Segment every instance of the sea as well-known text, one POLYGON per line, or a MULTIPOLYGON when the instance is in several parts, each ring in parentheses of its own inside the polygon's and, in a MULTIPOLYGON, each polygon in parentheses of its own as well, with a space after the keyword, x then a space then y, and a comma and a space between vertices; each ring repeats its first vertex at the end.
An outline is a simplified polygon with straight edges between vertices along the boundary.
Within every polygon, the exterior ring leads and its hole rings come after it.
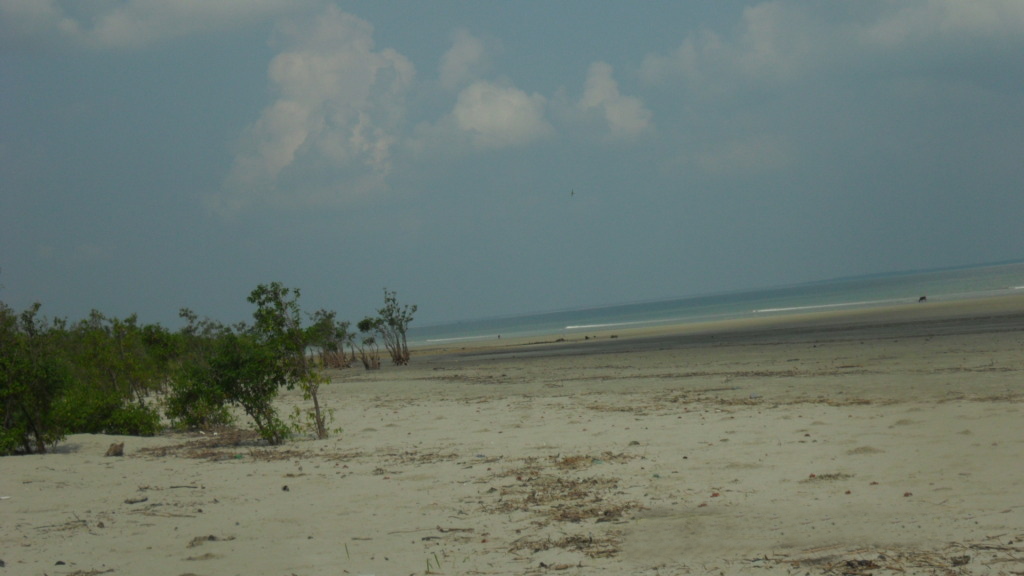
POLYGON ((611 305, 485 318, 420 326, 411 325, 408 334, 410 346, 496 339, 502 337, 524 337, 555 335, 568 338, 596 331, 703 322, 805 312, 865 308, 918 302, 921 297, 934 302, 990 297, 1024 292, 1024 260, 983 265, 859 276, 760 289, 611 305))

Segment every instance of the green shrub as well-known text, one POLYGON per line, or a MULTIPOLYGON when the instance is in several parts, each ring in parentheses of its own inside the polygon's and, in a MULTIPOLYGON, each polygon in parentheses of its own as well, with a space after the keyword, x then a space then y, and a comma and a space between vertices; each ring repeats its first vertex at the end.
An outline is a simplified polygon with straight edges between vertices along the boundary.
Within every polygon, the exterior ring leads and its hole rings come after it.
POLYGON ((229 406, 239 406, 253 420, 260 435, 271 444, 281 443, 291 433, 272 405, 280 389, 300 387, 312 407, 293 413, 296 428, 326 439, 333 412, 320 404, 319 387, 329 381, 322 373, 323 366, 347 367, 355 358, 357 348, 366 368, 380 368, 379 335, 397 365, 410 360, 404 334, 417 307, 399 305, 395 293, 385 290, 385 306, 376 318, 368 318, 358 326, 365 337, 358 343, 347 322, 336 321, 335 313, 321 309, 309 316, 299 306, 300 291, 275 283, 258 286, 247 299, 256 306, 253 325, 226 326, 183 309, 179 312, 188 325, 175 334, 157 325, 140 325, 135 314, 123 319, 109 318, 94 309, 87 318, 75 323, 38 317, 39 303, 19 315, 0 301, 0 454, 42 452, 69 433, 153 435, 161 429, 161 415, 151 400, 155 394, 164 394, 159 406, 175 427, 200 428, 230 424, 233 420, 229 406), (346 342, 351 347, 351 359, 343 353, 346 342), (320 354, 319 365, 309 354, 320 354))
POLYGON ((233 423, 234 419, 228 408, 228 398, 226 392, 215 384, 210 364, 220 338, 232 332, 230 328, 209 319, 201 319, 188 308, 179 310, 179 316, 188 323, 173 338, 174 360, 165 363, 170 366, 163 404, 164 414, 176 429, 208 429, 233 423))
POLYGON ((230 403, 240 406, 256 425, 258 433, 270 444, 280 444, 288 436, 289 428, 278 416, 273 404, 279 390, 285 384, 279 356, 271 348, 261 345, 250 333, 236 334, 231 333, 218 338, 215 352, 210 362, 210 382, 215 388, 222 390, 230 403))
POLYGON ((54 343, 56 330, 47 321, 37 318, 39 303, 17 316, 0 302, 0 454, 42 452, 63 438, 65 433, 56 416, 54 408, 56 401, 68 385, 69 377, 67 367, 54 343))
POLYGON ((162 427, 159 411, 148 406, 140 406, 136 404, 126 404, 115 409, 106 422, 104 432, 108 434, 143 436, 153 436, 161 431, 162 427))
POLYGON ((62 428, 69 433, 86 433, 99 434, 104 433, 107 422, 120 405, 120 400, 116 395, 108 394, 99 394, 78 383, 74 383, 55 404, 55 410, 56 416, 62 428))
POLYGON ((115 394, 101 394, 79 383, 68 391, 55 405, 56 418, 62 429, 68 433, 82 433, 153 436, 162 429, 160 413, 151 407, 125 401, 115 394))
POLYGON ((183 374, 170 383, 168 392, 163 401, 164 413, 174 427, 181 429, 208 429, 231 424, 234 420, 227 406, 227 399, 222 391, 211 384, 209 380, 195 374, 183 374))

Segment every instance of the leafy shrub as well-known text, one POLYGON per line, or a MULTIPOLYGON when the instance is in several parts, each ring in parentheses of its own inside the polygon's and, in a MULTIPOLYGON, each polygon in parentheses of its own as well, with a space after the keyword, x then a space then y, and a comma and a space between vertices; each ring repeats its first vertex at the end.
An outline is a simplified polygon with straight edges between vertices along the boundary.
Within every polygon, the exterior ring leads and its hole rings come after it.
POLYGON ((309 316, 310 326, 303 326, 304 314, 299 305, 300 291, 275 283, 257 286, 247 300, 256 306, 253 326, 242 324, 229 327, 199 317, 185 308, 179 313, 189 324, 176 334, 156 325, 140 325, 135 314, 123 319, 109 318, 94 309, 85 320, 70 325, 66 320, 48 321, 37 316, 39 303, 18 315, 0 301, 0 455, 22 452, 42 452, 69 433, 156 434, 161 428, 161 416, 151 400, 154 394, 164 394, 160 407, 175 427, 202 428, 232 423, 231 405, 240 407, 253 420, 262 438, 274 445, 288 437, 290 429, 279 417, 273 405, 280 388, 300 388, 312 406, 291 415, 296 428, 326 438, 333 411, 321 405, 318 395, 321 385, 330 381, 320 372, 324 366, 348 367, 358 355, 367 369, 380 369, 379 337, 397 365, 410 361, 405 332, 417 307, 399 305, 395 293, 385 289, 385 307, 359 324, 362 340, 349 331, 349 323, 338 321, 334 312, 320 310, 309 316), (352 356, 344 355, 347 343, 352 356))
POLYGON ((211 385, 208 380, 185 376, 174 380, 170 383, 168 392, 163 401, 164 413, 174 427, 181 429, 207 429, 231 424, 234 420, 227 406, 227 399, 223 392, 211 385))
POLYGON ((0 454, 10 454, 16 452, 45 452, 48 445, 53 445, 65 436, 55 414, 54 403, 68 385, 69 377, 67 367, 53 344, 55 330, 47 321, 36 318, 40 305, 36 304, 16 317, 8 307, 0 302, 0 454))
POLYGON ((112 394, 100 394, 76 381, 55 404, 55 411, 58 419, 63 429, 71 433, 82 433, 101 434, 106 431, 107 423, 115 412, 119 409, 121 402, 120 398, 112 394))
POLYGON ((108 393, 102 394, 79 382, 68 389, 66 393, 55 405, 56 420, 60 423, 60 428, 68 433, 83 433, 152 436, 162 429, 160 414, 156 409, 132 402, 127 402, 115 394, 108 393))
POLYGON ((149 406, 141 406, 132 403, 120 406, 113 412, 107 420, 104 432, 108 434, 144 436, 152 436, 161 431, 162 427, 159 411, 149 406))
POLYGON ((289 428, 278 416, 272 404, 284 382, 279 359, 272 349, 261 345, 249 334, 235 334, 231 333, 218 338, 215 351, 210 363, 210 383, 216 388, 222 390, 230 403, 239 405, 254 422, 261 437, 271 444, 280 444, 288 436, 289 428))

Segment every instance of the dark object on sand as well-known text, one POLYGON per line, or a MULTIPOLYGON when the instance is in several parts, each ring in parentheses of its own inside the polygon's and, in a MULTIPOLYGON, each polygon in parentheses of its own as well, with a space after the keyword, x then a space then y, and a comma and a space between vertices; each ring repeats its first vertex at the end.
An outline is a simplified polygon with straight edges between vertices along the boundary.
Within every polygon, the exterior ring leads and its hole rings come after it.
POLYGON ((921 303, 925 302, 927 301, 927 297, 922 295, 922 296, 919 297, 918 302, 921 303))
POLYGON ((124 442, 120 443, 115 443, 111 444, 106 452, 105 456, 124 456, 124 442))

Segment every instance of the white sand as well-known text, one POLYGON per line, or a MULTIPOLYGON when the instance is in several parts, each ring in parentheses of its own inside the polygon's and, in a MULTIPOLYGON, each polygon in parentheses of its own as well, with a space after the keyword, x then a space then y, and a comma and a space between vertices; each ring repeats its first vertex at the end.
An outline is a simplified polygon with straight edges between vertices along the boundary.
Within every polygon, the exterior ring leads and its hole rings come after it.
MULTIPOLYGON (((298 440, 273 449, 223 436, 171 435, 155 438, 72 435, 52 454, 0 458, 0 574, 295 575, 526 574, 1024 574, 1024 395, 1024 298, 1015 298, 643 331, 544 345, 504 342, 417 353, 410 367, 339 371, 322 393, 343 431, 324 441, 298 440), (125 441, 125 457, 103 457, 108 445, 125 441)), ((291 392, 280 400, 283 412, 303 400, 291 392)))

